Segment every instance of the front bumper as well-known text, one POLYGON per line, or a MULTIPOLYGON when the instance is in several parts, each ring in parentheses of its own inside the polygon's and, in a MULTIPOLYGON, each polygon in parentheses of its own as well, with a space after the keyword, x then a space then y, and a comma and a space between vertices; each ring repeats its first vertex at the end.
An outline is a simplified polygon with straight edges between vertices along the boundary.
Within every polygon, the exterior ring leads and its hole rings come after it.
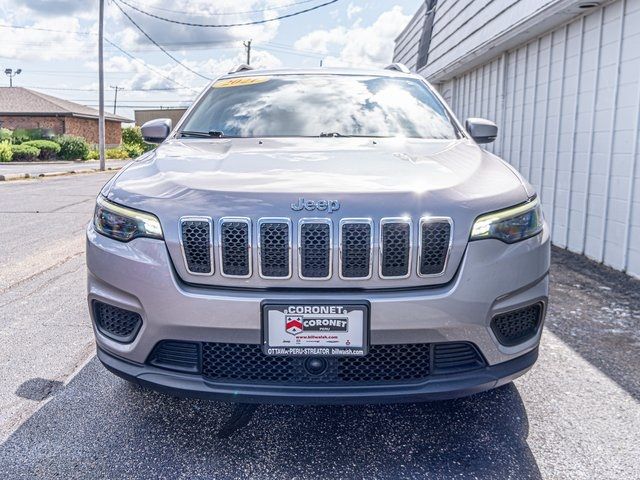
POLYGON ((430 378, 427 382, 416 384, 396 384, 388 386, 352 387, 336 387, 318 386, 310 387, 274 386, 219 383, 208 382, 198 376, 171 372, 148 365, 129 362, 108 353, 98 347, 97 357, 109 371, 131 382, 162 392, 178 396, 247 403, 318 404, 396 403, 451 399, 470 395, 501 386, 520 376, 530 369, 538 357, 537 347, 521 356, 506 362, 474 371, 430 378))
POLYGON ((122 344, 104 336, 94 328, 101 360, 109 369, 137 382, 183 394, 248 401, 296 401, 330 403, 334 400, 340 403, 370 399, 397 401, 404 399, 450 398, 492 388, 507 382, 526 371, 535 360, 543 323, 534 337, 515 346, 504 346, 498 342, 489 325, 494 315, 538 302, 546 306, 548 291, 549 240, 547 227, 540 235, 510 246, 494 239, 469 243, 459 269, 453 281, 435 288, 380 291, 287 289, 260 290, 193 287, 185 284, 176 276, 164 242, 150 239, 137 239, 128 243, 121 243, 97 234, 89 224, 87 235, 88 299, 90 303, 96 300, 139 313, 142 318, 142 327, 132 343, 122 344), (253 385, 211 384, 198 376, 165 371, 145 364, 155 345, 163 340, 260 344, 262 340, 260 311, 264 301, 273 302, 368 302, 370 306, 370 341, 372 345, 470 341, 478 347, 488 366, 471 372, 430 379, 421 384, 374 387, 269 387, 253 385))

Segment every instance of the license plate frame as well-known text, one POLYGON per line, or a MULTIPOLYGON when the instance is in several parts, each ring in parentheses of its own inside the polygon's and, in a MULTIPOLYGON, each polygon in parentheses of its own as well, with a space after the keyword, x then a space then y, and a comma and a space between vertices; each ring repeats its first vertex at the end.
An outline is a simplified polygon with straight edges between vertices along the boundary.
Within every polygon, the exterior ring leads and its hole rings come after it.
POLYGON ((268 356, 327 357, 359 357, 367 355, 369 347, 370 303, 364 302, 270 301, 262 302, 261 311, 262 345, 263 353, 268 356), (301 317, 302 326, 291 318, 291 333, 287 329, 287 317, 301 317), (311 325, 303 320, 337 320, 329 325, 325 322, 311 325), (338 320, 347 320, 346 329, 338 320), (319 307, 320 314, 313 307, 319 307), (306 309, 312 309, 307 313, 306 309), (323 313, 328 311, 333 313, 323 313))

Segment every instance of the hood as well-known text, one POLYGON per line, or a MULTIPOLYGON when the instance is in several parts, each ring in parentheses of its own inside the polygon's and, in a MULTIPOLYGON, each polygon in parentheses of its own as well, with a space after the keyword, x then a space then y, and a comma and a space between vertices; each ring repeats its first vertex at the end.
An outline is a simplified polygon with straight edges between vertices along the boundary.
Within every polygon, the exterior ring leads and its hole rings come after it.
MULTIPOLYGON (((115 202, 154 212, 158 207, 165 211, 169 205, 175 206, 179 215, 185 214, 185 207, 192 214, 253 216, 254 210, 279 198, 286 199, 286 206, 302 198, 316 201, 336 199, 344 204, 347 197, 356 200, 366 199, 368 203, 394 197, 415 203, 475 205, 486 211, 525 201, 528 193, 518 175, 501 160, 466 139, 450 140, 337 138, 304 138, 300 139, 272 139, 170 140, 148 155, 129 165, 108 186, 108 197, 115 202), (232 212, 226 207, 233 203, 232 212)), ((403 203, 404 210, 411 206, 403 203)))

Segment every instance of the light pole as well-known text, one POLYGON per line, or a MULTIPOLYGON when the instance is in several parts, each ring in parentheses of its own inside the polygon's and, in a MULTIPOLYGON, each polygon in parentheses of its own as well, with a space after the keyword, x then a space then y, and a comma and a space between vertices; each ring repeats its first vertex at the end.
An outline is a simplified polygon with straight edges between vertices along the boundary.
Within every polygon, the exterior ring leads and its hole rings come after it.
POLYGON ((99 141, 99 167, 101 171, 105 171, 105 124, 104 101, 104 75, 103 52, 104 22, 104 0, 100 0, 99 5, 99 36, 98 41, 99 81, 99 121, 98 126, 99 133, 98 137, 99 141))
POLYGON ((14 72, 14 70, 10 68, 6 68, 5 70, 5 74, 9 77, 10 81, 10 87, 14 86, 13 85, 13 77, 14 77, 20 74, 23 71, 20 69, 16 69, 14 72))

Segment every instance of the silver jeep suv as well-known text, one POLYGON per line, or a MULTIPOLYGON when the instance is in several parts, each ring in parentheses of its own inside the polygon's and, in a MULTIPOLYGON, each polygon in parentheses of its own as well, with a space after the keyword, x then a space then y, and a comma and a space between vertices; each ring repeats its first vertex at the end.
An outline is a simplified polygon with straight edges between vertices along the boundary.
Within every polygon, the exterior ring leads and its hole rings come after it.
POLYGON ((383 70, 324 69, 255 71, 244 65, 213 81, 173 129, 169 120, 156 120, 143 126, 143 137, 162 145, 131 163, 105 185, 97 200, 94 218, 87 230, 88 300, 98 348, 98 357, 109 370, 133 382, 176 394, 244 402, 337 403, 428 400, 466 395, 502 385, 527 371, 536 360, 547 303, 550 248, 548 229, 533 188, 508 164, 477 145, 494 141, 498 128, 486 119, 468 119, 464 128, 426 80, 395 64, 383 70))

